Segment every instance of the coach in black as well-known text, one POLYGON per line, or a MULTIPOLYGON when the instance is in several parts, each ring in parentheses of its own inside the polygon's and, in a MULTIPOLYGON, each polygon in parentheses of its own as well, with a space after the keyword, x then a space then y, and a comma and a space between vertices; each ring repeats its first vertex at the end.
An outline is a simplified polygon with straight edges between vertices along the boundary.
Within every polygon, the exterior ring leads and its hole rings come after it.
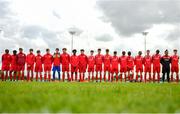
POLYGON ((168 83, 170 80, 169 76, 170 72, 170 68, 171 58, 168 54, 168 50, 165 50, 165 55, 163 56, 162 57, 160 61, 162 65, 162 74, 163 72, 162 80, 164 83, 165 75, 167 72, 167 79, 168 83))

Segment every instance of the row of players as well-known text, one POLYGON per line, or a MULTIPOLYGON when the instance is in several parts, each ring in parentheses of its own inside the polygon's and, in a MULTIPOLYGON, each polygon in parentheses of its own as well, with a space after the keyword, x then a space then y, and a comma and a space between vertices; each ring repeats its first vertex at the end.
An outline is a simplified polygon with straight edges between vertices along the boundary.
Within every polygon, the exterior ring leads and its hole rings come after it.
POLYGON ((86 56, 84 53, 84 49, 80 49, 80 55, 76 55, 77 50, 72 50, 72 54, 71 56, 67 53, 67 49, 65 48, 62 49, 62 54, 59 53, 59 49, 56 48, 55 52, 52 56, 49 49, 46 49, 46 53, 43 57, 38 49, 36 57, 33 53, 33 49, 30 49, 28 55, 24 54, 22 48, 19 48, 19 54, 15 49, 11 56, 8 49, 5 50, 5 54, 2 55, 2 71, 1 78, 3 81, 8 79, 9 76, 11 80, 24 80, 25 63, 27 67, 27 81, 33 80, 34 76, 34 70, 36 73, 36 82, 40 76, 41 81, 43 80, 42 73, 44 68, 44 81, 50 81, 51 77, 51 69, 53 72, 53 80, 55 80, 55 76, 56 70, 58 73, 58 77, 61 81, 60 66, 61 63, 62 67, 62 80, 64 81, 66 75, 68 80, 69 81, 73 81, 79 79, 84 82, 85 73, 88 68, 88 80, 98 80, 98 77, 100 77, 100 82, 104 78, 104 81, 114 81, 114 76, 117 82, 119 78, 121 82, 123 74, 126 82, 127 77, 131 82, 134 78, 134 66, 135 68, 136 76, 135 78, 137 82, 139 73, 140 75, 140 81, 145 81, 147 81, 147 74, 150 81, 160 81, 160 68, 162 63, 162 72, 163 74, 162 79, 163 83, 165 79, 165 75, 167 72, 167 79, 170 83, 170 64, 171 66, 171 81, 173 81, 173 74, 176 73, 176 81, 179 82, 179 75, 178 77, 179 69, 179 57, 175 48, 174 55, 169 57, 167 49, 162 57, 159 53, 161 52, 158 50, 156 50, 156 53, 151 57, 149 49, 143 58, 141 50, 136 57, 132 57, 130 50, 127 55, 125 51, 122 52, 122 56, 118 57, 117 55, 117 51, 114 51, 113 57, 109 53, 109 49, 106 49, 106 54, 104 55, 101 54, 101 49, 98 49, 98 54, 94 56, 94 51, 92 50, 90 51, 90 55, 86 56), (119 63, 120 65, 120 77, 119 74, 119 63), (70 68, 71 76, 69 73, 69 66, 70 68), (153 77, 151 73, 153 67, 153 77), (102 71, 104 71, 104 77, 102 75, 102 71), (144 80, 143 79, 143 69, 144 71, 144 80), (96 72, 96 76, 94 76, 94 72, 96 72), (108 79, 106 79, 106 75, 108 75, 108 79), (77 77, 79 72, 79 78, 77 77), (52 67, 53 64, 53 69, 52 67))

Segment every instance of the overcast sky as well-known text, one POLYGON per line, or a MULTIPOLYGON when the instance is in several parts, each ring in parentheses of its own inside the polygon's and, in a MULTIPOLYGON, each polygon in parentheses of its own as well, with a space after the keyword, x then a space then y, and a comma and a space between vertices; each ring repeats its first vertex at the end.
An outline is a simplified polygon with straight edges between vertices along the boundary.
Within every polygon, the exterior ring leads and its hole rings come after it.
POLYGON ((43 51, 48 48, 50 48, 52 53, 56 47, 60 48, 66 47, 70 52, 71 36, 68 32, 72 28, 78 31, 74 38, 74 48, 78 49, 84 48, 87 53, 92 49, 102 48, 103 49, 109 48, 112 52, 116 49, 120 55, 122 49, 126 51, 131 50, 135 55, 140 50, 144 51, 144 38, 142 34, 143 31, 148 31, 147 40, 147 49, 150 49, 154 53, 155 49, 159 49, 162 51, 168 48, 171 52, 175 48, 180 49, 180 0, 0 0, 0 28, 2 31, 0 35, 0 53, 2 54, 5 48, 12 50, 21 47, 26 51, 30 48, 36 49, 40 49, 43 51))

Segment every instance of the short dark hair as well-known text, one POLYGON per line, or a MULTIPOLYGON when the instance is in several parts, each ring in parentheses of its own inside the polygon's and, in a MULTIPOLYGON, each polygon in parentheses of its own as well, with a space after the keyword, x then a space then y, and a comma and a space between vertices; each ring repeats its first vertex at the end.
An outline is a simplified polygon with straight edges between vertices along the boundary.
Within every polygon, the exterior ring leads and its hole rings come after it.
POLYGON ((46 52, 51 50, 48 48, 47 47, 46 52))
POLYGON ((23 49, 24 48, 20 48, 18 49, 22 51, 23 49))
POLYGON ((101 51, 100 47, 99 49, 98 47, 98 51, 101 51))
POLYGON ((37 50, 37 53, 40 53, 40 50, 37 50))
POLYGON ((84 49, 79 50, 82 51, 84 51, 84 49))
POLYGON ((94 52, 94 50, 89 51, 92 52, 94 52))
POLYGON ((61 49, 64 50, 68 50, 65 48, 61 49))
POLYGON ((57 48, 55 49, 59 51, 59 48, 57 48))
POLYGON ((114 51, 114 54, 117 54, 117 51, 114 51))
POLYGON ((128 51, 128 55, 131 55, 131 51, 128 51))
POLYGON ((73 49, 72 52, 75 53, 78 51, 75 49, 73 49))
POLYGON ((106 52, 109 52, 109 49, 106 49, 106 52))
POLYGON ((29 51, 33 51, 32 47, 30 50, 29 48, 29 51))

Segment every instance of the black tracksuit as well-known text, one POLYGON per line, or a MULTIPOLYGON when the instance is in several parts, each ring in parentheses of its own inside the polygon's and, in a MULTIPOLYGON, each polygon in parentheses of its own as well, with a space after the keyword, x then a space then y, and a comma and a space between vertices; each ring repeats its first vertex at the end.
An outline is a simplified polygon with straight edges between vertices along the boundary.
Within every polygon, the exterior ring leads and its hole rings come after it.
POLYGON ((165 75, 167 72, 167 80, 169 83, 170 79, 169 77, 170 73, 170 69, 171 57, 169 56, 164 55, 161 59, 160 61, 162 65, 162 72, 163 74, 162 79, 164 83, 165 75))

